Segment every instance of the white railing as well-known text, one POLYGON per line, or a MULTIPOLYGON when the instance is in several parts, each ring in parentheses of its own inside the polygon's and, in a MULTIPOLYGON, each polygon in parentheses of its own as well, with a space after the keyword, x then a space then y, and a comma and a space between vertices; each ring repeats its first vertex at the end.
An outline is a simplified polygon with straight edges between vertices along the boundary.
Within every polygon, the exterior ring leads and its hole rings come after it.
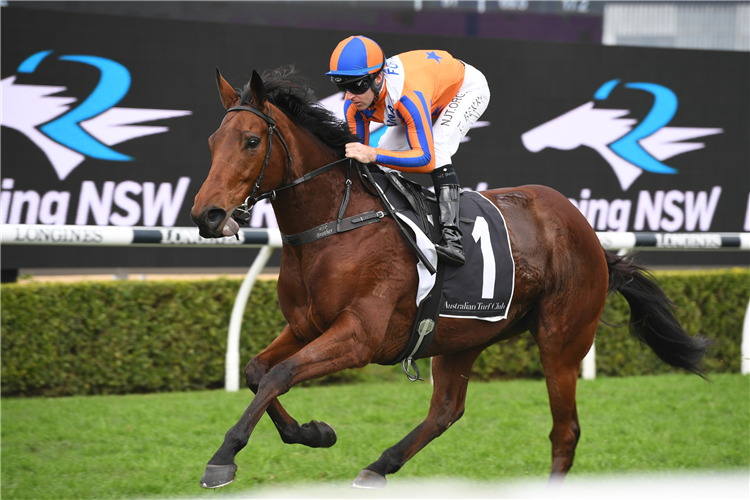
POLYGON ((281 248, 281 236, 278 229, 240 229, 236 237, 214 238, 202 238, 197 227, 136 227, 102 226, 2 224, 0 243, 18 245, 55 245, 78 246, 100 246, 104 247, 119 246, 185 246, 209 248, 242 248, 270 246, 274 248, 281 248))
MULTIPOLYGON (((240 248, 269 246, 275 248, 281 248, 281 236, 278 229, 241 229, 236 237, 209 239, 201 237, 197 227, 141 227, 53 225, 2 224, 0 243, 19 245, 142 246, 176 245, 209 248, 240 248)), ((662 233, 640 232, 596 232, 604 248, 611 251, 638 248, 642 250, 686 250, 691 251, 750 250, 750 233, 662 233)))
MULTIPOLYGON (((249 295, 259 274, 267 263, 274 249, 282 246, 281 236, 278 229, 241 229, 236 237, 213 239, 202 238, 195 227, 137 227, 3 224, 0 243, 4 245, 34 245, 115 246, 173 246, 215 248, 262 248, 245 277, 235 300, 229 325, 225 373, 225 386, 227 391, 238 391, 240 386, 239 351, 241 322, 249 295)), ((598 232, 597 236, 606 250, 623 253, 635 248, 647 251, 750 251, 750 233, 692 233, 598 232)), ((741 351, 742 361, 741 374, 750 374, 750 302, 744 318, 741 351)), ((595 347, 593 344, 582 364, 582 377, 588 380, 596 377, 595 347)))

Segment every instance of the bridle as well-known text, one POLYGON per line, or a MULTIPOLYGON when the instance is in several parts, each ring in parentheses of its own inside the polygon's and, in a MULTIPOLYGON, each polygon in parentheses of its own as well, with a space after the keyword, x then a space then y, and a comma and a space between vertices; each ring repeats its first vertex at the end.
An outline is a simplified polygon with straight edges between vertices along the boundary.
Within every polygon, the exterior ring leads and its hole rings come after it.
MULTIPOLYGON (((268 115, 253 107, 240 105, 228 109, 227 113, 235 111, 248 111, 263 119, 268 125, 268 144, 264 163, 259 176, 250 194, 241 205, 236 208, 232 216, 238 223, 246 223, 251 216, 252 208, 259 202, 268 198, 275 200, 278 192, 298 185, 331 170, 337 165, 349 161, 349 167, 346 173, 345 190, 343 198, 335 224, 335 230, 328 234, 342 232, 342 224, 345 220, 344 213, 348 204, 352 185, 351 176, 352 165, 356 165, 355 169, 366 192, 372 196, 379 197, 388 215, 392 217, 419 259, 432 275, 437 272, 429 260, 412 240, 407 231, 395 216, 394 212, 383 191, 371 177, 364 165, 354 160, 345 157, 305 174, 285 185, 254 197, 258 190, 271 156, 273 135, 275 129, 285 149, 287 156, 287 166, 284 180, 290 175, 292 159, 287 145, 272 116, 268 115), (365 182, 365 177, 374 188, 375 192, 371 191, 365 182)), ((368 219, 372 221, 372 216, 381 219, 385 214, 379 211, 372 211, 349 219, 363 222, 368 219)), ((281 235, 289 243, 291 238, 296 238, 301 235, 281 235)), ((354 227, 350 224, 348 230, 354 227)))
POLYGON ((287 145, 281 133, 276 127, 276 123, 272 116, 268 115, 253 107, 240 105, 228 109, 227 114, 234 111, 248 111, 256 115, 265 121, 268 126, 267 149, 263 165, 259 176, 251 192, 245 200, 236 210, 249 217, 253 206, 262 200, 267 198, 276 199, 276 190, 262 194, 257 198, 254 197, 255 193, 259 190, 266 168, 269 162, 272 151, 274 130, 276 131, 281 142, 285 149, 287 156, 287 173, 284 178, 290 174, 292 159, 287 145))
POLYGON ((227 113, 235 111, 248 111, 256 115, 265 121, 268 126, 268 132, 267 149, 263 165, 259 176, 251 192, 242 204, 237 207, 232 217, 238 221, 245 221, 249 219, 253 207, 259 202, 265 199, 275 200, 278 192, 296 186, 330 170, 338 164, 351 159, 343 158, 306 174, 283 186, 274 188, 273 190, 261 194, 256 197, 255 193, 259 190, 265 171, 270 159, 272 151, 274 131, 275 131, 285 150, 287 157, 286 173, 281 182, 290 175, 292 159, 288 146, 276 124, 272 116, 269 107, 269 114, 267 115, 256 108, 249 106, 240 105, 228 109, 227 113))

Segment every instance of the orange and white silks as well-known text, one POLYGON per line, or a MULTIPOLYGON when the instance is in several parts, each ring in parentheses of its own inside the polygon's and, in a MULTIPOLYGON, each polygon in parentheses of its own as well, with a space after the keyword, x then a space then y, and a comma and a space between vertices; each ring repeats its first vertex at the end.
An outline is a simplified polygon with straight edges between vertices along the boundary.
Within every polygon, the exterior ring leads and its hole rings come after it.
POLYGON ((368 109, 360 112, 347 100, 344 105, 344 112, 351 131, 359 137, 364 144, 369 144, 369 122, 385 123, 389 128, 377 149, 377 163, 386 167, 407 172, 429 173, 437 166, 435 136, 432 129, 439 126, 439 118, 463 88, 467 70, 471 70, 471 75, 484 90, 483 97, 479 97, 481 111, 468 118, 471 123, 461 128, 463 132, 458 134, 447 134, 436 139, 456 142, 448 147, 448 163, 460 140, 489 102, 489 90, 482 74, 475 69, 452 57, 448 52, 437 50, 418 50, 397 55, 387 60, 384 72, 386 79, 382 90, 368 109))

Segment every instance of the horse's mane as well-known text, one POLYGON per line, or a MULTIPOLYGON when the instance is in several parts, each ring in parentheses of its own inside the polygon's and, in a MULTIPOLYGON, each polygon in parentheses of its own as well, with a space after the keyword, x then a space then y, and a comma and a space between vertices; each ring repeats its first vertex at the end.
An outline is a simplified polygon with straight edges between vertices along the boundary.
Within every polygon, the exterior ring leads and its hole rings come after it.
MULTIPOLYGON (((311 133, 331 149, 343 156, 344 147, 346 143, 358 141, 357 137, 351 133, 346 123, 338 118, 330 111, 318 103, 316 98, 306 79, 297 74, 293 66, 286 66, 275 70, 266 71, 261 75, 267 94, 267 100, 285 112, 293 122, 311 133)), ((249 81, 240 93, 241 104, 250 104, 252 97, 249 81)))

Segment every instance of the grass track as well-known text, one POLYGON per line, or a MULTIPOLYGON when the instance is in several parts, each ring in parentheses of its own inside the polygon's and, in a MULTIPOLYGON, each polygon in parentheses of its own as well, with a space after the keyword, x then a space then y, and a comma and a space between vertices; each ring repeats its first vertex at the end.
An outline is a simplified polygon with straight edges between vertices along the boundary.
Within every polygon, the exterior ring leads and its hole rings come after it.
MULTIPOLYGON (((2 399, 2 499, 82 499, 232 496, 244 490, 305 482, 348 484, 360 471, 425 418, 431 393, 429 383, 409 383, 401 379, 395 382, 341 386, 296 388, 280 399, 297 421, 324 420, 335 426, 339 440, 335 447, 325 450, 283 445, 268 417, 262 418, 248 446, 237 456, 238 473, 235 483, 218 491, 202 491, 197 484, 206 463, 250 401, 251 392, 227 393, 221 391, 97 397, 2 399)), ((750 470, 750 377, 731 374, 718 374, 711 385, 692 375, 672 375, 579 381, 578 407, 583 432, 570 480, 586 476, 617 473, 750 470)), ((402 478, 493 480, 536 479, 546 477, 550 464, 549 435, 551 420, 544 381, 521 380, 470 384, 465 416, 388 480, 395 485, 402 478)))

